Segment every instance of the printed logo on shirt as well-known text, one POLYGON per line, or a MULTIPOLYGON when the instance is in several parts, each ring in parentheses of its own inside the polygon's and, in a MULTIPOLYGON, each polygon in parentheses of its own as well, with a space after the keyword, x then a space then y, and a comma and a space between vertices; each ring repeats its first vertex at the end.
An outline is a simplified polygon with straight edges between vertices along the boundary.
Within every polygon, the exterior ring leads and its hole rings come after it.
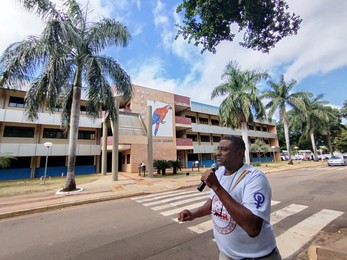
POLYGON ((262 205, 265 200, 265 196, 260 192, 256 192, 253 197, 254 197, 256 208, 259 209, 262 205))
POLYGON ((212 215, 213 223, 216 230, 217 231, 222 234, 228 234, 232 232, 235 228, 236 227, 236 223, 231 217, 219 199, 218 196, 214 196, 212 200, 212 207, 211 211, 212 215))

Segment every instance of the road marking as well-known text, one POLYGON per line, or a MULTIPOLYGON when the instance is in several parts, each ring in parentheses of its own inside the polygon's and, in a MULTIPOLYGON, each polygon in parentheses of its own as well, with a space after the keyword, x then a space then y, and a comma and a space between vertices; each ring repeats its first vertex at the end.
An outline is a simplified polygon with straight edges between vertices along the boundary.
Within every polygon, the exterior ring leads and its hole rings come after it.
POLYGON ((174 192, 161 193, 149 195, 145 195, 151 197, 146 197, 138 199, 139 198, 135 198, 133 199, 140 203, 149 201, 154 200, 159 200, 165 198, 167 198, 169 196, 183 195, 184 194, 196 193, 196 191, 188 191, 182 192, 172 191, 174 192))
POLYGON ((210 195, 208 194, 201 194, 203 195, 196 196, 192 198, 187 199, 178 201, 179 202, 173 202, 168 204, 162 205, 156 207, 152 207, 151 209, 157 211, 165 209, 172 207, 178 206, 184 204, 195 201, 209 198, 210 195))
POLYGON ((271 206, 281 203, 279 201, 275 201, 271 200, 271 206))
POLYGON ((300 222, 296 225, 289 229, 278 237, 276 238, 278 247, 282 257, 284 259, 292 255, 298 250, 305 244, 310 241, 313 237, 315 235, 323 228, 332 221, 343 214, 343 212, 324 209, 307 218, 300 222))
POLYGON ((190 230, 196 233, 201 234, 208 231, 212 230, 212 221, 210 220, 205 222, 204 222, 194 226, 189 227, 190 230))
MULTIPOLYGON (((304 246, 323 228, 335 219, 342 215, 343 212, 324 209, 308 217, 295 225, 276 238, 277 244, 283 259, 288 258, 304 246)), ((158 193, 135 198, 133 199, 140 203, 147 202, 142 205, 150 206, 159 205, 151 208, 151 209, 157 211, 164 216, 176 215, 181 211, 185 209, 191 209, 199 207, 205 203, 205 199, 209 197, 209 192, 197 195, 195 191, 182 192, 176 191, 169 191, 171 192, 158 193), (181 205, 193 202, 198 200, 202 200, 200 202, 182 206, 181 205), (163 210, 171 208, 170 210, 164 211, 163 210)), ((271 213, 271 224, 273 225, 282 221, 283 220, 308 208, 308 206, 296 204, 292 204, 271 213)), ((190 230, 200 235, 213 229, 211 219, 196 225, 187 227, 190 230)), ((280 201, 271 201, 271 206, 281 203, 280 201)), ((172 220, 178 223, 182 224, 182 222, 178 222, 176 216, 172 216, 172 220)))
POLYGON ((167 216, 176 214, 185 209, 193 209, 201 206, 205 203, 204 202, 200 202, 198 203, 197 203, 181 207, 173 209, 168 211, 160 212, 160 214, 164 215, 162 216, 167 216))
POLYGON ((295 204, 292 204, 288 206, 279 210, 275 211, 271 213, 270 221, 272 225, 273 225, 288 217, 301 211, 307 208, 307 206, 295 204))

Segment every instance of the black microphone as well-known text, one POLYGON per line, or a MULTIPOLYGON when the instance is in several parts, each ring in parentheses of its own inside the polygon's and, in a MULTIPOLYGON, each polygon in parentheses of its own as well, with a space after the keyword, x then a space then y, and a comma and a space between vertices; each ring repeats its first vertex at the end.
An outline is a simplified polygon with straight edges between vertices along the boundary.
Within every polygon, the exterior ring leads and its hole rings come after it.
MULTIPOLYGON (((203 181, 200 181, 202 182, 198 185, 197 190, 200 190, 198 191, 202 192, 206 185, 207 184, 203 181)), ((210 170, 214 172, 218 169, 218 165, 214 163, 214 165, 213 163, 210 170)))

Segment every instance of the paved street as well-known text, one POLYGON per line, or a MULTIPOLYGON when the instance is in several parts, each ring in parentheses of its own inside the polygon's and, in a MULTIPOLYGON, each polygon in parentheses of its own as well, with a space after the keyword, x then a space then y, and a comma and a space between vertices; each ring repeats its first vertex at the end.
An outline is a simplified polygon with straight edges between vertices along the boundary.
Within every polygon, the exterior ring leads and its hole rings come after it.
MULTIPOLYGON (((174 190, 99 203, 86 205, 43 213, 1 220, 0 225, 1 231, 0 236, 1 244, 0 259, 136 259, 214 259, 218 254, 218 250, 212 236, 210 218, 206 217, 195 221, 181 224, 176 221, 176 213, 185 208, 193 208, 201 204, 208 196, 208 189, 201 193, 192 188, 174 190)), ((279 248, 283 257, 287 259, 307 259, 307 247, 322 231, 335 232, 340 228, 347 226, 347 206, 345 202, 345 185, 347 181, 347 167, 320 167, 315 169, 310 168, 267 175, 273 187, 272 210, 271 219, 276 235, 279 248)))

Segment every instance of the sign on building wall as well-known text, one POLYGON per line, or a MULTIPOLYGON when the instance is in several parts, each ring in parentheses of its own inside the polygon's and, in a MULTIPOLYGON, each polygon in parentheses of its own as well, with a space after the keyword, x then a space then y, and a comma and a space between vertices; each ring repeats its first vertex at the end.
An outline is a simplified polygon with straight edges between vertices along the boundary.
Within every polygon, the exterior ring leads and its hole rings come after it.
POLYGON ((147 103, 148 106, 152 106, 152 135, 154 136, 173 137, 173 120, 172 105, 167 103, 160 102, 151 100, 148 100, 147 103))

